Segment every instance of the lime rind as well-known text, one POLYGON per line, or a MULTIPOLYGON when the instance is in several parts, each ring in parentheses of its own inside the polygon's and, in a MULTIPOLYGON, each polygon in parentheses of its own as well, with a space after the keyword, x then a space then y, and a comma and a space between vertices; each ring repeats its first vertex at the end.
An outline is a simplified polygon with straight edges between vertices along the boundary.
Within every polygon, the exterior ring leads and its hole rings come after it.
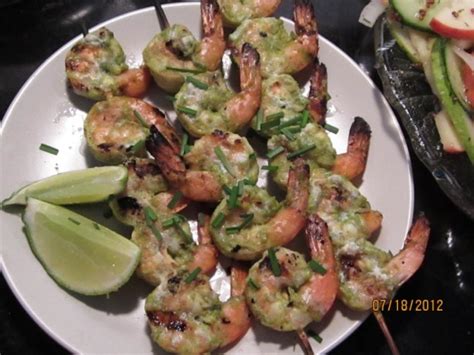
POLYGON ((28 198, 27 206, 22 216, 28 241, 33 252, 49 275, 61 286, 66 289, 85 295, 101 295, 108 294, 117 290, 127 282, 133 274, 139 262, 141 253, 139 248, 132 242, 111 230, 91 220, 65 208, 57 206, 32 198, 28 198))
POLYGON ((25 205, 28 197, 32 197, 44 201, 61 205, 99 202, 105 200, 111 195, 119 193, 124 189, 128 177, 128 173, 126 168, 122 166, 108 166, 106 167, 99 167, 67 172, 46 178, 32 183, 22 188, 1 203, 1 207, 16 204, 25 205))

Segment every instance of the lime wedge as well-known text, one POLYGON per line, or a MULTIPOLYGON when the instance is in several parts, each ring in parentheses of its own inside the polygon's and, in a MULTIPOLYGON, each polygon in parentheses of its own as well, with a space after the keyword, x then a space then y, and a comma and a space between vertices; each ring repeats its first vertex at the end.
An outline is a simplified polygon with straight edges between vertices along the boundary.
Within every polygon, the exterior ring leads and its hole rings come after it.
POLYGON ((68 172, 49 177, 31 184, 24 187, 2 202, 2 206, 17 204, 26 204, 27 197, 33 197, 40 200, 56 204, 68 204, 89 203, 102 201, 108 198, 108 196, 121 192, 125 187, 128 175, 127 170, 124 166, 110 166, 106 167, 100 167, 68 172))
POLYGON ((34 253, 51 277, 59 284, 65 288, 86 295, 101 295, 115 291, 129 280, 140 259, 140 249, 132 242, 109 229, 65 208, 57 206, 28 197, 27 205, 22 217, 26 227, 26 233, 31 247, 34 253))

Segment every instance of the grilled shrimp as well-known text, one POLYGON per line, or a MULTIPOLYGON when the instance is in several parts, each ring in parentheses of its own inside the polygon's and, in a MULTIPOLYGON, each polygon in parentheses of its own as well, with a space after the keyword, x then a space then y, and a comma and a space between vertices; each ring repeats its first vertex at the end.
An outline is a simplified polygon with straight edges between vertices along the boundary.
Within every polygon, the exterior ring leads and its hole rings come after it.
POLYGON ((184 270, 192 271, 198 267, 205 273, 213 272, 217 264, 217 251, 212 242, 209 232, 209 216, 199 215, 198 238, 198 245, 193 241, 191 231, 188 223, 182 216, 169 213, 156 213, 156 220, 138 224, 133 231, 131 240, 141 248, 141 259, 136 271, 138 276, 154 286, 159 285, 170 277, 184 270))
POLYGON ((177 92, 184 82, 185 78, 185 73, 190 73, 203 72, 207 70, 214 71, 219 68, 225 48, 225 44, 222 19, 216 0, 201 0, 201 16, 203 31, 203 38, 201 42, 197 41, 191 32, 184 26, 175 24, 165 28, 150 41, 143 52, 143 56, 144 62, 149 69, 157 85, 166 91, 173 94, 177 92))
POLYGON ((267 17, 273 14, 281 3, 281 0, 242 0, 238 1, 230 0, 218 0, 224 20, 225 24, 231 27, 235 27, 241 24, 244 20, 263 17, 267 17))
POLYGON ((243 43, 249 43, 256 48, 261 57, 261 62, 262 76, 266 78, 273 74, 279 74, 283 73, 292 74, 301 71, 309 65, 318 54, 318 35, 316 22, 313 7, 308 0, 295 0, 294 15, 296 38, 285 30, 283 21, 275 18, 264 18, 245 20, 229 37, 234 60, 240 65, 242 52, 241 51, 243 43))
POLYGON ((325 65, 319 62, 318 58, 315 58, 310 79, 310 89, 308 98, 304 97, 300 90, 298 82, 291 76, 287 74, 278 74, 272 75, 263 81, 262 86, 262 103, 259 113, 252 121, 252 128, 265 137, 269 137, 282 132, 282 127, 285 127, 287 131, 293 131, 299 124, 299 119, 303 119, 307 121, 310 117, 313 122, 320 124, 324 124, 327 110, 327 102, 329 98, 327 83, 327 73, 325 65))
POLYGON ((140 223, 145 223, 145 217, 144 208, 148 207, 159 213, 168 212, 172 212, 176 213, 183 209, 187 206, 187 200, 181 197, 174 205, 170 211, 167 206, 173 198, 174 192, 168 190, 168 185, 159 168, 153 160, 140 158, 132 158, 125 163, 128 170, 128 176, 126 188, 123 192, 113 198, 109 203, 115 217, 121 222, 127 225, 134 226, 140 223))
POLYGON ((245 292, 247 302, 252 313, 262 324, 278 331, 287 331, 302 330, 313 321, 320 321, 333 305, 337 294, 339 284, 336 269, 336 263, 326 224, 316 215, 310 215, 307 221, 306 228, 306 242, 311 252, 312 264, 306 263, 304 255, 282 247, 277 248, 273 251, 266 251, 261 259, 250 268, 248 279, 248 285, 245 292), (275 270, 271 260, 269 254, 274 251, 279 270, 275 270), (314 265, 314 271, 310 265, 314 265))
POLYGON ((102 100, 111 95, 119 96, 122 95, 134 97, 140 97, 144 95, 150 84, 150 76, 149 71, 145 68, 133 69, 129 69, 125 62, 125 56, 123 50, 111 31, 104 27, 95 32, 90 33, 76 43, 67 54, 65 63, 67 79, 69 83, 76 94, 95 100, 102 100))
POLYGON ((275 135, 269 139, 267 143, 269 159, 269 165, 275 169, 270 171, 273 179, 280 187, 285 188, 288 180, 288 173, 292 165, 292 155, 302 152, 299 156, 305 160, 312 170, 318 167, 329 168, 333 165, 336 158, 336 152, 325 130, 317 123, 309 122, 304 128, 296 127, 301 131, 293 133, 288 133, 275 135), (274 156, 273 152, 280 152, 274 156))
POLYGON ((150 125, 156 126, 175 151, 179 152, 180 148, 180 141, 175 132, 166 120, 163 113, 157 108, 141 100, 127 97, 111 97, 105 101, 101 101, 97 103, 92 107, 87 116, 84 123, 84 130, 88 147, 91 152, 97 160, 105 163, 114 164, 120 163, 133 156, 140 157, 144 157, 146 153, 145 146, 145 140, 148 134, 150 125))
POLYGON ((430 230, 428 220, 424 217, 420 217, 413 224, 405 241, 403 249, 394 257, 390 254, 377 248, 367 240, 359 239, 348 242, 344 246, 336 248, 337 269, 340 282, 340 287, 338 296, 349 308, 357 310, 371 310, 373 300, 388 299, 392 298, 396 290, 414 274, 422 263, 427 245, 430 230))
POLYGON ((338 244, 344 244, 347 240, 351 240, 359 238, 366 239, 380 229, 383 217, 381 213, 372 209, 368 201, 352 183, 347 179, 341 176, 322 169, 315 169, 311 172, 310 179, 310 196, 308 210, 312 213, 317 213, 328 224, 330 233, 333 243, 338 244))
POLYGON ((250 317, 243 293, 247 272, 234 266, 231 272, 231 298, 225 302, 220 302, 218 295, 210 288, 209 279, 205 275, 199 274, 194 278, 182 273, 169 278, 154 290, 147 298, 145 308, 153 340, 165 351, 182 354, 204 354, 233 343, 245 335, 250 326, 250 317))
POLYGON ((261 99, 261 79, 258 53, 249 44, 244 44, 240 74, 241 90, 238 94, 227 87, 220 71, 212 72, 194 76, 188 76, 185 83, 176 95, 175 106, 178 118, 184 127, 192 136, 199 137, 211 133, 216 129, 224 131, 235 132, 244 127, 255 115, 260 105, 261 99))
POLYGON ((309 168, 302 160, 298 160, 290 171, 289 176, 287 197, 283 206, 273 197, 268 194, 266 190, 253 186, 244 186, 233 207, 231 200, 223 200, 217 207, 212 216, 211 232, 215 245, 225 255, 232 258, 242 260, 254 260, 260 257, 265 250, 273 246, 278 246, 286 244, 293 240, 304 226, 308 201, 308 182, 309 168))
POLYGON ((251 183, 255 183, 258 177, 258 167, 255 154, 247 139, 236 134, 216 130, 211 134, 200 138, 183 158, 174 152, 170 145, 156 129, 152 127, 150 136, 147 142, 147 148, 154 157, 163 174, 173 187, 181 191, 185 197, 195 201, 208 202, 219 202, 223 197, 223 185, 236 185, 238 181, 248 179, 251 183))

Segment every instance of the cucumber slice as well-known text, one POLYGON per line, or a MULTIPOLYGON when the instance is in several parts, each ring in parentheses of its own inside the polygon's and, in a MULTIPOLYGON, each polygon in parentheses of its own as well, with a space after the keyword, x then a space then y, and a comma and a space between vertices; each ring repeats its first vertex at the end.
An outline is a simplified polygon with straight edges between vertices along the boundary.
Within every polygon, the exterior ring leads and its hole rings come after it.
POLYGON ((434 82, 442 105, 452 122, 457 135, 471 162, 474 164, 474 134, 470 127, 472 124, 470 117, 455 97, 452 91, 447 74, 444 52, 445 52, 446 40, 438 37, 434 45, 432 53, 432 66, 434 82))
POLYGON ((431 32, 430 21, 437 13, 449 0, 439 0, 433 1, 433 4, 428 6, 429 1, 425 0, 390 0, 391 5, 401 17, 403 23, 423 31, 431 32))
POLYGON ((454 93, 459 100, 460 104, 468 111, 473 110, 466 96, 466 90, 463 81, 461 73, 461 69, 462 61, 454 52, 452 48, 452 44, 447 43, 445 47, 445 61, 446 65, 447 73, 451 87, 454 93))
POLYGON ((392 19, 388 15, 387 20, 388 27, 391 34, 394 38, 400 47, 405 53, 412 62, 421 64, 422 62, 417 50, 414 46, 410 38, 409 33, 410 30, 408 29, 398 21, 392 19))
POLYGON ((28 202, 22 218, 26 228, 26 233, 32 250, 50 276, 60 285, 65 288, 84 295, 98 295, 107 294, 116 290, 128 281, 138 264, 141 255, 140 250, 134 243, 103 226, 97 224, 93 221, 65 208, 57 206, 28 197, 28 202))
POLYGON ((68 172, 49 177, 26 186, 16 192, 10 197, 2 202, 1 207, 16 204, 26 205, 27 197, 33 197, 48 202, 61 205, 66 204, 91 203, 105 200, 111 195, 121 192, 125 187, 128 175, 127 169, 122 166, 111 166, 107 167, 100 167, 68 172))

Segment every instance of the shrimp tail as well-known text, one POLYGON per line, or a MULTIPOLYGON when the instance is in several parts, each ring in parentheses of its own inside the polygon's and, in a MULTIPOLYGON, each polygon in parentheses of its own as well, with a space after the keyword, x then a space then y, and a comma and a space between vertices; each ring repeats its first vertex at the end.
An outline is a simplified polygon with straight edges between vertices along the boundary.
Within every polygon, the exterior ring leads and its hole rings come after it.
POLYGON ((292 169, 290 169, 288 179, 288 191, 286 200, 288 204, 288 207, 292 208, 298 211, 299 213, 304 214, 307 208, 309 192, 309 167, 302 158, 298 158, 294 163, 292 169))
POLYGON ((305 231, 306 242, 310 249, 312 259, 318 261, 326 271, 322 274, 315 274, 312 280, 310 289, 308 289, 307 299, 310 300, 309 304, 315 319, 321 319, 331 308, 335 301, 339 287, 339 282, 336 270, 336 262, 331 240, 329 234, 328 227, 325 221, 316 214, 308 216, 305 231))
POLYGON ((315 57, 317 56, 319 48, 318 37, 318 29, 313 6, 310 0, 295 0, 293 16, 295 24, 295 31, 297 35, 300 42, 307 48, 311 49, 311 54, 315 57))
POLYGON ((316 122, 322 125, 325 123, 325 119, 327 111, 328 92, 327 71, 326 66, 322 63, 319 62, 318 58, 315 58, 311 75, 310 82, 309 103, 308 107, 311 118, 316 122))
POLYGON ((222 15, 221 17, 219 6, 216 0, 201 0, 201 12, 202 24, 203 32, 204 36, 209 36, 213 35, 217 31, 223 32, 218 34, 222 37, 224 36, 223 30, 222 15))
POLYGON ((199 267, 204 274, 209 274, 214 271, 218 261, 218 254, 217 250, 212 241, 210 233, 210 217, 207 215, 199 212, 198 217, 198 240, 199 244, 194 255, 194 259, 187 268, 191 271, 199 267))
POLYGON ((240 72, 240 81, 241 89, 245 90, 251 87, 260 87, 254 84, 255 81, 261 81, 260 70, 260 57, 258 51, 249 43, 244 43, 242 47, 242 54, 240 72))
POLYGON ((162 31, 170 27, 169 21, 168 20, 162 7, 161 1, 159 0, 155 0, 154 3, 155 10, 159 21, 160 27, 162 31))
POLYGON ((429 221, 425 216, 421 215, 412 226, 405 241, 403 249, 388 263, 386 267, 398 282, 398 286, 400 286, 405 282, 418 270, 422 263, 429 238, 430 230, 429 221))
POLYGON ((365 170, 368 156, 371 134, 371 130, 369 125, 362 117, 355 117, 350 129, 348 141, 348 148, 346 153, 338 155, 332 169, 335 173, 343 176, 351 180, 353 180, 361 176, 365 170))
POLYGON ((153 124, 150 129, 150 134, 147 138, 146 143, 146 148, 153 156, 158 166, 167 180, 171 182, 172 184, 180 186, 186 174, 186 167, 180 156, 176 154, 173 148, 159 130, 153 124))

